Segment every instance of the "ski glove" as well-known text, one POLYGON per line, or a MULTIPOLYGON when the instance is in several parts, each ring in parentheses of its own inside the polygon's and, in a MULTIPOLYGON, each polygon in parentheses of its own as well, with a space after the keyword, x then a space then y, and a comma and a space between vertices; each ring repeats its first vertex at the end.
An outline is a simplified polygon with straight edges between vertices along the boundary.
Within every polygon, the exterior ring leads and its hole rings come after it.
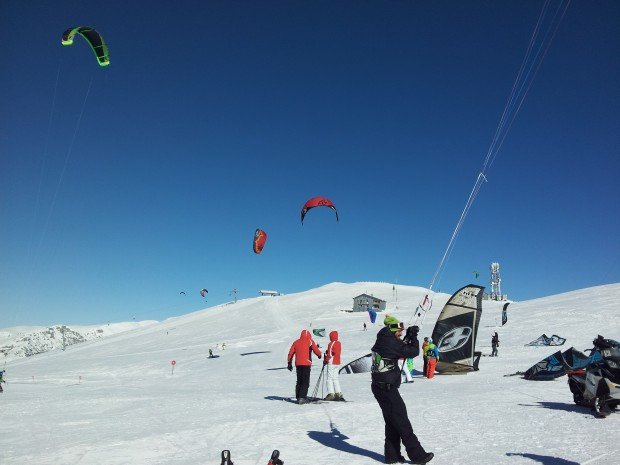
POLYGON ((292 365, 292 361, 289 361, 287 367, 288 370, 292 372, 293 368, 292 365))
POLYGON ((417 336, 419 332, 419 327, 416 325, 412 326, 409 326, 407 329, 406 335, 411 339, 417 338, 417 336))

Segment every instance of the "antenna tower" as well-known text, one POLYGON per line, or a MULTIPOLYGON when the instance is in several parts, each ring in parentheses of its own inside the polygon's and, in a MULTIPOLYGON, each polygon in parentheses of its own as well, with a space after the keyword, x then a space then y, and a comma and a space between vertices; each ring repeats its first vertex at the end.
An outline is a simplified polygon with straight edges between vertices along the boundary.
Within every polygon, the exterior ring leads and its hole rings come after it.
POLYGON ((500 267, 499 263, 495 262, 490 265, 491 275, 491 300, 502 300, 503 298, 500 285, 501 281, 500 272, 500 267))

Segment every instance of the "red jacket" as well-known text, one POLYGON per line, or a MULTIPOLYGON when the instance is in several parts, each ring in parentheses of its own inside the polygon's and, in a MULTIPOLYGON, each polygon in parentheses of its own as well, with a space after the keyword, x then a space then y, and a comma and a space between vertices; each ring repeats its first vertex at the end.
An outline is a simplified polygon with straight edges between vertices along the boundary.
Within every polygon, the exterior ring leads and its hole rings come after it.
POLYGON ((311 352, 315 353, 317 357, 321 358, 321 352, 314 341, 312 339, 309 330, 302 330, 300 337, 292 344, 287 359, 290 363, 295 355, 295 366, 312 366, 311 352))
POLYGON ((338 331, 333 331, 329 333, 330 341, 325 352, 325 362, 334 365, 340 365, 341 347, 341 343, 338 339, 338 331))

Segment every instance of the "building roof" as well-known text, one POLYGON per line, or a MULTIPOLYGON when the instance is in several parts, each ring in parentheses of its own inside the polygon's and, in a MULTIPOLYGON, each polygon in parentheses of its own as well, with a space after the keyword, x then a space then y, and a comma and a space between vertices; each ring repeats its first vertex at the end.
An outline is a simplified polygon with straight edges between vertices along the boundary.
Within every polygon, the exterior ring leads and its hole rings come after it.
POLYGON ((352 299, 356 299, 360 297, 364 297, 378 301, 385 302, 387 302, 384 300, 367 294, 361 294, 357 296, 352 299))

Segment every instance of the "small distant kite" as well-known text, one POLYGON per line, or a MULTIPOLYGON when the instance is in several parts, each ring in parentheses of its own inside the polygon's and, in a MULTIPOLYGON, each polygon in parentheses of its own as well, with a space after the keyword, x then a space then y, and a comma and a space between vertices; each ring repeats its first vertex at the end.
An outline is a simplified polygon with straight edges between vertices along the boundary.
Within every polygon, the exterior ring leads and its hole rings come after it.
POLYGON ((308 211, 313 208, 323 206, 328 207, 334 210, 336 214, 337 221, 339 221, 338 212, 334 203, 330 200, 325 197, 315 197, 308 200, 304 205, 301 211, 301 222, 303 226, 304 218, 308 211))
POLYGON ((266 232, 260 229, 256 229, 254 236, 253 245, 253 250, 255 254, 260 254, 262 251, 267 239, 267 235, 266 232))
POLYGON ((200 290, 200 295, 204 298, 208 292, 208 290, 204 288, 200 290))
POLYGON ((63 33, 61 43, 65 46, 73 45, 73 39, 76 34, 81 35, 88 43, 92 49, 97 59, 100 66, 108 66, 110 63, 109 52, 108 48, 103 39, 103 38, 94 28, 85 26, 70 28, 63 33))
POLYGON ((473 274, 476 280, 477 278, 478 280, 479 274, 480 276, 479 272, 475 271, 474 270, 473 274))
POLYGON ((186 294, 183 290, 182 292, 181 290, 180 295, 186 295, 186 294))

